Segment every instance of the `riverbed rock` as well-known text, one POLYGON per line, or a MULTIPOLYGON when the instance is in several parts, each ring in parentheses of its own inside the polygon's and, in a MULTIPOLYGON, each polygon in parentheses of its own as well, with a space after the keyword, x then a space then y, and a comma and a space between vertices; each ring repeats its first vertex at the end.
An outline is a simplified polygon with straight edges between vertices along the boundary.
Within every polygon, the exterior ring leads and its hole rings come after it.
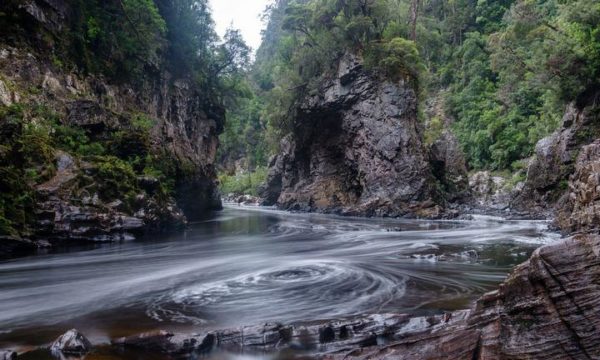
POLYGON ((92 349, 92 345, 88 339, 76 329, 71 329, 64 334, 59 337, 55 341, 51 346, 50 349, 53 354, 76 355, 83 355, 87 353, 92 349))
POLYGON ((17 353, 11 350, 0 350, 0 360, 16 360, 17 358, 17 353))
POLYGON ((269 202, 275 198, 278 206, 284 209, 373 216, 402 216, 414 214, 414 209, 424 209, 423 204, 438 203, 438 194, 428 161, 428 155, 422 140, 422 131, 417 119, 417 99, 414 89, 405 81, 393 82, 381 79, 365 70, 359 57, 347 53, 339 62, 337 73, 331 78, 321 83, 317 92, 304 98, 297 109, 292 133, 282 141, 280 155, 272 161, 267 183, 261 196, 269 202))

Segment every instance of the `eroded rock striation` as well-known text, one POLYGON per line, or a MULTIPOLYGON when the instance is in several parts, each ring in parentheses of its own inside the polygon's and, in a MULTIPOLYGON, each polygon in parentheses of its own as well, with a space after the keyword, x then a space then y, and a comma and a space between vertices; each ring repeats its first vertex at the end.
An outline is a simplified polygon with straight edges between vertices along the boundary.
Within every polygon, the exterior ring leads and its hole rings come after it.
POLYGON ((261 194, 268 204, 276 204, 283 209, 372 216, 434 215, 439 213, 439 198, 417 117, 417 101, 415 92, 411 86, 402 82, 383 81, 363 69, 360 59, 347 53, 340 61, 336 75, 322 83, 315 95, 306 96, 297 109, 292 132, 282 140, 280 154, 272 160, 268 180, 261 194))

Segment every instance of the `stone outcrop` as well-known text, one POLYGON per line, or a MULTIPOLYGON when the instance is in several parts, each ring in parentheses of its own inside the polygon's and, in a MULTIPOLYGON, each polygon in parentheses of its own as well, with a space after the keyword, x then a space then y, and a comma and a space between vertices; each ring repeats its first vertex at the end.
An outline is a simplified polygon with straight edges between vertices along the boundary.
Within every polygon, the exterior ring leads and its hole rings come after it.
POLYGON ((323 82, 315 95, 306 96, 297 109, 291 134, 282 140, 280 154, 272 161, 267 183, 261 194, 267 204, 274 203, 283 209, 372 216, 400 216, 409 215, 426 216, 439 212, 435 181, 431 172, 417 117, 417 101, 415 91, 406 83, 385 81, 364 70, 359 59, 351 55, 345 55, 340 61, 335 76, 323 82))
POLYGON ((523 189, 510 204, 516 209, 539 213, 549 213, 567 189, 567 179, 573 172, 578 153, 582 146, 590 143, 597 137, 600 126, 598 119, 598 92, 590 96, 584 96, 580 99, 569 104, 565 111, 560 128, 551 135, 539 141, 536 146, 534 155, 528 164, 527 177, 523 189))
POLYGON ((51 346, 50 349, 53 354, 59 355, 84 355, 92 350, 92 345, 88 339, 76 329, 71 329, 64 334, 57 338, 51 346))
POLYGON ((511 201, 514 197, 521 190, 522 184, 513 189, 507 184, 508 180, 501 176, 497 176, 488 171, 478 171, 469 176, 469 187, 472 194, 472 202, 475 207, 488 210, 508 210, 511 201))
POLYGON ((574 172, 570 178, 567 193, 559 203, 555 222, 559 228, 567 232, 580 231, 596 231, 600 229, 600 140, 596 140, 595 142, 582 148, 577 158, 574 172))

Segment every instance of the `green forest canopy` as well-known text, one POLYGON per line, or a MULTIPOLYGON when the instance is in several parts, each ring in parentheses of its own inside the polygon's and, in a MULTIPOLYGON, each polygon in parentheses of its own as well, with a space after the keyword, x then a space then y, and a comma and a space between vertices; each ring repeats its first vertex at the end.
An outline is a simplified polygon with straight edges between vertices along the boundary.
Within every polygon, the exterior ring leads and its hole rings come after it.
POLYGON ((600 81, 600 2, 596 0, 309 0, 301 1, 277 0, 265 12, 266 27, 256 60, 248 78, 250 93, 231 107, 225 133, 222 138, 221 161, 245 158, 250 168, 266 165, 268 154, 276 151, 279 140, 289 131, 295 103, 315 88, 322 76, 328 76, 331 64, 348 50, 362 55, 368 68, 381 76, 392 80, 401 77, 412 82, 418 88, 422 100, 436 96, 444 96, 445 114, 454 118, 453 129, 465 151, 470 168, 500 170, 517 166, 519 160, 531 155, 536 142, 554 130, 558 125, 566 103, 574 100, 588 89, 598 88, 600 81))

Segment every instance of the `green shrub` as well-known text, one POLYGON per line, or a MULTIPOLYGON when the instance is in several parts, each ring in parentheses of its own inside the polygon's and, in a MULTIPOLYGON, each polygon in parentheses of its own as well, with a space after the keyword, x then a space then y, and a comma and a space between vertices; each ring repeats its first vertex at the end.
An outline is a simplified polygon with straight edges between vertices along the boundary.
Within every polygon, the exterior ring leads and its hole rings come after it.
POLYGON ((256 196, 258 192, 258 187, 266 181, 268 171, 266 167, 258 167, 252 172, 236 175, 231 175, 221 174, 219 177, 220 189, 223 194, 229 194, 231 193, 239 195, 243 194, 247 194, 256 196))

